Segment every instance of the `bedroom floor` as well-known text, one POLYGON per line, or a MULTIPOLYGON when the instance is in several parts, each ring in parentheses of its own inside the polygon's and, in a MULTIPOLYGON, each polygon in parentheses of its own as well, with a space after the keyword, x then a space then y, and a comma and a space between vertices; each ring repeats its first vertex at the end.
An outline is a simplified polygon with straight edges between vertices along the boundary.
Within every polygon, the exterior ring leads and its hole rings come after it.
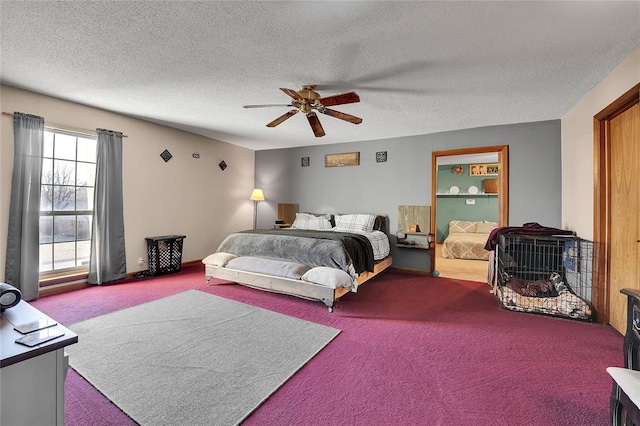
POLYGON ((435 260, 436 269, 440 272, 440 276, 448 278, 454 278, 472 281, 486 282, 487 280, 488 261, 476 260, 454 259, 446 259, 442 257, 442 244, 436 244, 436 262, 435 260))

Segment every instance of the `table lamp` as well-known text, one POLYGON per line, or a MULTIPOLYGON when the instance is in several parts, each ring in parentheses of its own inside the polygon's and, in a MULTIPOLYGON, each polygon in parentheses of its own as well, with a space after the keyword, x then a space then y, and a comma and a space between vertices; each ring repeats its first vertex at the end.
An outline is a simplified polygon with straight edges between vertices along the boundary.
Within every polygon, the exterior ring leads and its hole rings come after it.
POLYGON ((261 189, 253 189, 252 194, 251 192, 250 200, 254 200, 254 229, 256 229, 257 225, 257 202, 259 201, 263 201, 265 200, 263 192, 261 189))

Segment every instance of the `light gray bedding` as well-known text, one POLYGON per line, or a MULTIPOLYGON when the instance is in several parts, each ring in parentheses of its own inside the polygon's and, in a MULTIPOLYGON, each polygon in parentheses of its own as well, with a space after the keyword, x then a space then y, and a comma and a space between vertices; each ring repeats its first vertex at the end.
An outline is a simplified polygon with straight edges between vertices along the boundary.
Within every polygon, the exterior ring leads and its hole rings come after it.
POLYGON ((286 235, 235 233, 226 237, 218 248, 218 252, 230 253, 239 256, 255 257, 290 262, 307 266, 311 268, 321 266, 337 268, 346 272, 354 279, 358 277, 352 261, 341 242, 333 240, 308 238, 286 235))
POLYGON ((244 256, 234 258, 227 263, 226 267, 239 270, 264 274, 293 279, 301 279, 302 277, 310 268, 303 265, 291 262, 281 261, 263 258, 249 257, 244 256))

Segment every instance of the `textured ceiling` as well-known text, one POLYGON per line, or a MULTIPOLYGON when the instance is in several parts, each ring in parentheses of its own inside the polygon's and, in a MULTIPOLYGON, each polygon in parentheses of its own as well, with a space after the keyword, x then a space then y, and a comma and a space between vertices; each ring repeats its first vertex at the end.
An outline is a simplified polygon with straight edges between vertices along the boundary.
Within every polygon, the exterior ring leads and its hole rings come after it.
POLYGON ((492 125, 559 119, 640 43, 640 1, 568 2, 323 2, 104 1, 100 2, 0 1, 1 83, 175 127, 255 150, 389 138, 492 125), (264 126, 289 109, 285 107, 242 109, 243 104, 287 104, 290 100, 278 87, 297 89, 304 83, 330 86, 319 93, 324 96, 350 91, 358 92, 362 102, 332 108, 364 118, 359 126, 319 114, 327 136, 315 139, 305 117, 300 113, 273 129, 264 126))

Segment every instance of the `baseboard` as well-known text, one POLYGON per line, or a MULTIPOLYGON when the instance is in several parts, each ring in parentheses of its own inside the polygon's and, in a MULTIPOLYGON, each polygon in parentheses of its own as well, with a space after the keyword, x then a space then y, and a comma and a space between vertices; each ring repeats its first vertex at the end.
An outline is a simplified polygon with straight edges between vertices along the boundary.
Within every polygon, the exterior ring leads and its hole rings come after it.
POLYGON ((398 272, 407 273, 417 275, 432 275, 431 271, 408 268, 392 266, 388 269, 398 272))
POLYGON ((62 283, 57 285, 45 287, 39 290, 39 297, 51 296, 52 295, 78 290, 89 287, 89 283, 88 285, 85 281, 80 283, 66 284, 62 283))
MULTIPOLYGON (((82 289, 92 286, 86 282, 86 273, 82 280, 77 280, 77 276, 69 276, 70 281, 65 282, 63 277, 57 278, 57 283, 54 285, 48 285, 39 289, 39 297, 43 297, 82 289)), ((142 271, 137 271, 135 272, 131 272, 126 274, 125 278, 108 284, 109 285, 119 284, 137 280, 136 274, 142 271)), ((202 259, 199 259, 182 263, 181 268, 189 267, 198 265, 202 266, 204 272, 204 266, 202 263, 202 259)))
POLYGON ((194 260, 182 263, 182 267, 187 267, 197 265, 201 265, 203 268, 204 270, 204 264, 202 263, 202 259, 197 259, 199 260, 194 260))

